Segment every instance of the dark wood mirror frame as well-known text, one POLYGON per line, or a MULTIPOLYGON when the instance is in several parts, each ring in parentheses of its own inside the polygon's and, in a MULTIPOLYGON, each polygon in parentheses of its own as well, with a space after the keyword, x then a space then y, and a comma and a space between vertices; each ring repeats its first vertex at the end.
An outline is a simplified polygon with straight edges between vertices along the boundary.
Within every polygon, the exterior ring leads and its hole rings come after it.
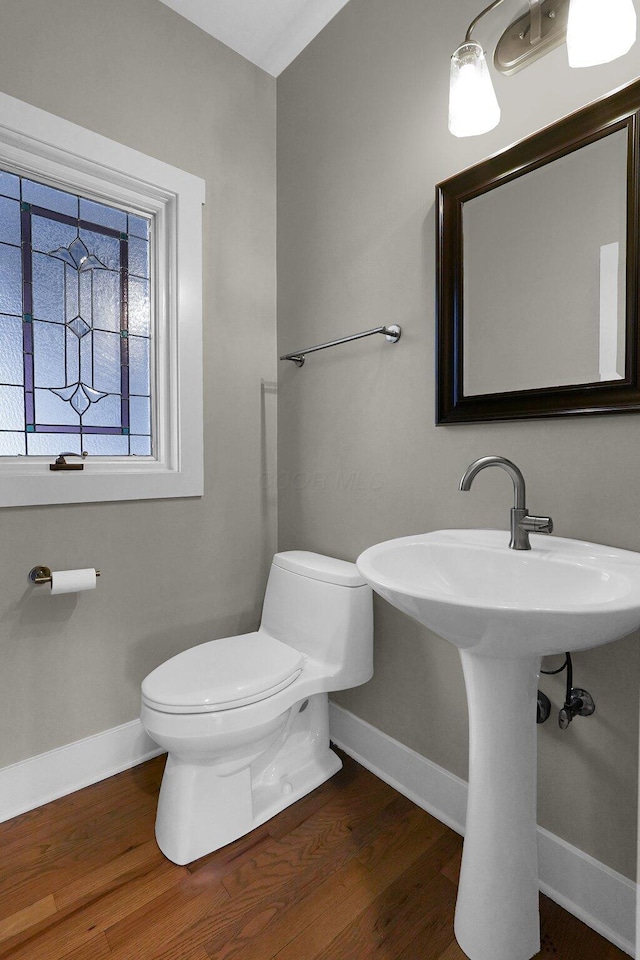
POLYGON ((640 410, 639 302, 640 206, 640 80, 542 130, 527 139, 437 185, 437 390, 436 423, 440 425, 518 419, 544 418, 580 414, 600 414, 640 410), (625 376, 623 380, 469 396, 465 398, 463 388, 464 289, 463 262, 463 204, 468 201, 619 130, 627 130, 627 164, 626 346, 625 376))

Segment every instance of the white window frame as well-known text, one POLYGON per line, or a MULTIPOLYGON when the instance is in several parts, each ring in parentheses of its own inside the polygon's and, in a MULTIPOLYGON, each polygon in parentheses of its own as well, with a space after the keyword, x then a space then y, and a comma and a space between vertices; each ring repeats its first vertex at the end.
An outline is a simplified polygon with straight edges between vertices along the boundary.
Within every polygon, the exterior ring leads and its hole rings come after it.
POLYGON ((205 198, 205 184, 202 179, 0 92, 0 168, 91 199, 153 218, 152 266, 152 302, 155 312, 152 359, 153 457, 88 457, 82 471, 50 471, 54 457, 29 456, 0 457, 0 506, 9 506, 202 496, 203 486, 202 282, 202 208, 205 198))

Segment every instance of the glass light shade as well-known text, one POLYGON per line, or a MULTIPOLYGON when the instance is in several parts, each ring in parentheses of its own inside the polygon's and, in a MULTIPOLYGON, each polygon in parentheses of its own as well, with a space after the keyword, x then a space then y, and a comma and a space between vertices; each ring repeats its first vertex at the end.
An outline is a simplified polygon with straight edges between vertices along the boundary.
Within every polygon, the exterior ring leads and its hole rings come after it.
POLYGON ((637 17, 632 0, 576 0, 571 0, 567 32, 567 42, 569 65, 576 68, 586 67, 609 62, 627 53, 635 43, 637 28, 637 17))
POLYGON ((494 128, 500 121, 500 110, 483 49, 478 43, 472 41, 464 44, 457 49, 451 59, 449 114, 449 130, 454 136, 465 137, 483 134, 494 128))

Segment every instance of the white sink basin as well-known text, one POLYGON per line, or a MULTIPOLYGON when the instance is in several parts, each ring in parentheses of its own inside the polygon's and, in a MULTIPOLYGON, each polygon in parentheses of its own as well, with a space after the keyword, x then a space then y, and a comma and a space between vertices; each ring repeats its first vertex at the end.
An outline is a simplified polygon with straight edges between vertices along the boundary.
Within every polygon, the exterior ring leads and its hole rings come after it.
POLYGON ((532 534, 530 552, 508 549, 508 532, 489 530, 445 530, 383 542, 368 549, 357 560, 358 570, 374 589, 392 604, 461 649, 470 649, 479 654, 504 657, 544 655, 586 649, 626 636, 640 624, 640 555, 630 551, 569 539, 532 534))
POLYGON ((532 534, 530 550, 510 550, 508 531, 447 530, 384 542, 366 550, 356 561, 360 573, 383 598, 459 648, 468 699, 470 735, 469 787, 464 848, 455 919, 455 937, 470 960, 529 960, 540 951, 536 823, 537 679, 542 655, 587 649, 625 636, 640 626, 640 554, 579 541, 532 534))

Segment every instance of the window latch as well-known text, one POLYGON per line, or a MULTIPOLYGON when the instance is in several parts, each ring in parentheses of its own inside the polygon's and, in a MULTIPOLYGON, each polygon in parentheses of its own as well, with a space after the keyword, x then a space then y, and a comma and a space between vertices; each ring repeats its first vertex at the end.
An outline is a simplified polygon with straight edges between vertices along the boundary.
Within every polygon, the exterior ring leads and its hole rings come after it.
POLYGON ((70 457, 81 456, 84 461, 88 456, 88 451, 83 451, 81 455, 76 454, 72 452, 63 452, 56 458, 55 462, 49 465, 49 469, 53 471, 59 471, 64 470, 68 471, 73 470, 75 471, 84 469, 84 463, 67 463, 65 457, 70 457))

